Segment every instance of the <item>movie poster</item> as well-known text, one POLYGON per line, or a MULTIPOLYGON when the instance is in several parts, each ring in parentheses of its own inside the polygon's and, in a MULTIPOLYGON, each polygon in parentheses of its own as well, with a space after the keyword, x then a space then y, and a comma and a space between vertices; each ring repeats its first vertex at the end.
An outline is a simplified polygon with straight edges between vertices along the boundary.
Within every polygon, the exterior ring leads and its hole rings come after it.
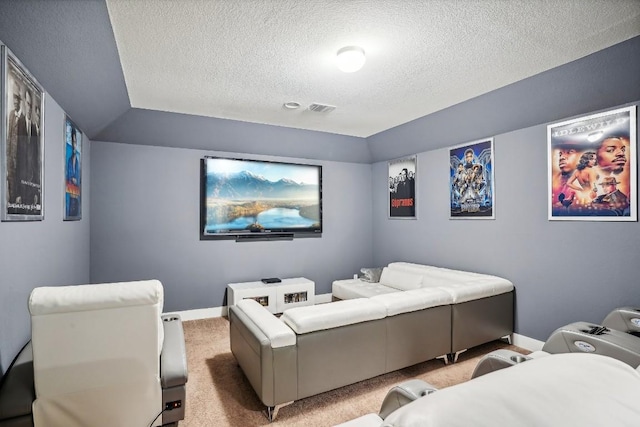
POLYGON ((389 217, 403 219, 416 219, 416 170, 417 156, 409 157, 388 162, 389 194, 389 217))
POLYGON ((549 211, 549 220, 624 221, 637 221, 636 166, 636 107, 632 106, 549 125, 548 129, 549 211))
POLYGON ((455 147, 450 150, 450 219, 464 219, 468 218, 479 219, 494 219, 494 181, 493 138, 487 139, 455 147))
POLYGON ((43 158, 44 153, 43 118, 44 96, 43 89, 20 62, 6 47, 1 46, 1 60, 4 65, 2 80, 2 118, 4 122, 2 127, 2 164, 0 168, 3 172, 2 221, 43 220, 43 158))
POLYGON ((67 117, 65 117, 65 130, 64 134, 65 146, 65 185, 64 208, 64 220, 81 220, 81 200, 82 192, 81 188, 82 166, 82 133, 72 121, 67 117))

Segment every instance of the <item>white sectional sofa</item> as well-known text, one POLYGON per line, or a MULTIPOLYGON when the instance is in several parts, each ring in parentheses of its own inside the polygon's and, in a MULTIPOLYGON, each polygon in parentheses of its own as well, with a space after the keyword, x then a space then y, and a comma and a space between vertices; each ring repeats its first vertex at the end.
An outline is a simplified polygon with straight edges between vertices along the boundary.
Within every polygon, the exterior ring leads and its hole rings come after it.
POLYGON ((395 304, 397 310, 403 310, 402 304, 412 305, 415 298, 431 298, 431 294, 424 292, 438 290, 445 293, 448 297, 438 302, 451 305, 451 353, 455 360, 459 353, 467 349, 500 338, 507 337, 513 333, 514 311, 514 284, 505 278, 489 275, 405 262, 392 262, 382 269, 379 282, 373 283, 358 279, 337 280, 333 282, 332 291, 333 297, 337 299, 368 298, 388 304, 395 304))
POLYGON ((513 286, 509 281, 496 277, 404 263, 393 263, 384 271, 381 284, 369 284, 356 280, 334 282, 334 288, 344 300, 324 304, 288 309, 279 319, 252 299, 243 300, 229 309, 231 351, 260 399, 267 406, 269 419, 273 419, 278 407, 289 402, 351 384, 435 358, 455 352, 511 334, 513 330, 513 286), (372 292, 365 297, 354 298, 360 288, 372 292))

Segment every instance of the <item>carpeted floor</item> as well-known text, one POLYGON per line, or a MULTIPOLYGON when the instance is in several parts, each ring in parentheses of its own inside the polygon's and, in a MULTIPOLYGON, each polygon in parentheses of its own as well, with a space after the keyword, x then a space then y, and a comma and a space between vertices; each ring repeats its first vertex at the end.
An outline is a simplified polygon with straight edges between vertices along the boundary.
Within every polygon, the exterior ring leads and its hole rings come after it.
POLYGON ((185 419, 178 425, 182 427, 255 426, 297 426, 312 427, 331 426, 371 412, 377 412, 388 390, 395 385, 409 379, 417 378, 425 380, 438 388, 443 388, 468 380, 479 359, 485 354, 500 348, 505 348, 527 353, 523 349, 498 341, 474 348, 461 354, 457 363, 445 366, 441 360, 433 360, 355 384, 297 401, 280 409, 276 420, 270 424, 264 414, 264 407, 237 365, 229 347, 229 323, 226 317, 184 321, 184 327, 189 373, 186 396, 185 419))

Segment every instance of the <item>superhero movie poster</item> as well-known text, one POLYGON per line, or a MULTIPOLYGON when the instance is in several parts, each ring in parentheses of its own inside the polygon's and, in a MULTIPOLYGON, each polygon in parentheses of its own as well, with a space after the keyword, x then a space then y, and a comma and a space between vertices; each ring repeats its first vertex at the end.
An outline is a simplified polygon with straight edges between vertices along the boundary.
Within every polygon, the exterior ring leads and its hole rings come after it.
POLYGON ((389 218, 416 219, 416 168, 417 156, 409 157, 388 162, 389 194, 389 218))
POLYGON ((636 107, 632 106, 549 125, 547 129, 548 145, 549 194, 548 207, 550 220, 625 221, 637 221, 636 162, 636 107))
POLYGON ((450 149, 450 219, 494 219, 494 181, 493 138, 483 140, 459 146, 450 149))

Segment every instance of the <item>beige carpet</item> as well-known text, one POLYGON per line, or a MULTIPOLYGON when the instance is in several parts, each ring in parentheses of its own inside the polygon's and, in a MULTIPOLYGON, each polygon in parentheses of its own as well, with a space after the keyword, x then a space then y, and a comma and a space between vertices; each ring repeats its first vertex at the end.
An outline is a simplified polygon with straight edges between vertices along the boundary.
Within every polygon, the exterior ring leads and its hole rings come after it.
POLYGON ((479 359, 485 354, 500 348, 505 348, 527 353, 525 350, 497 341, 475 348, 461 354, 457 363, 445 366, 441 360, 433 360, 352 385, 297 401, 280 409, 276 420, 270 424, 264 414, 264 407, 237 365, 229 347, 229 323, 227 318, 214 318, 184 322, 189 375, 186 396, 185 419, 178 425, 182 427, 255 426, 299 426, 310 427, 331 426, 371 412, 377 412, 388 390, 395 385, 409 379, 417 378, 425 380, 438 388, 442 388, 468 380, 479 359))

